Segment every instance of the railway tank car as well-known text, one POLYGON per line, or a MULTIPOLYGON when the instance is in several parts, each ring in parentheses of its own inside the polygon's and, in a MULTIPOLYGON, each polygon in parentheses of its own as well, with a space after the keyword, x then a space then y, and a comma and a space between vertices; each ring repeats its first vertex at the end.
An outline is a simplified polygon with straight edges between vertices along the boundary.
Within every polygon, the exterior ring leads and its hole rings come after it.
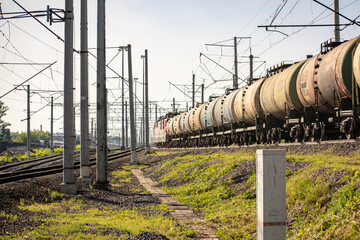
POLYGON ((156 146, 175 147, 227 145, 233 144, 274 143, 282 141, 290 142, 295 141, 313 141, 342 138, 356 138, 359 134, 359 114, 360 99, 359 95, 360 75, 360 37, 341 43, 329 41, 322 44, 320 53, 315 56, 293 64, 284 63, 270 69, 265 77, 256 80, 253 84, 236 89, 205 103, 200 104, 195 108, 183 113, 183 124, 187 130, 176 131, 176 123, 180 115, 168 116, 159 120, 167 123, 160 124, 156 123, 154 127, 154 139, 156 146), (160 135, 162 131, 166 131, 165 145, 163 136, 155 138, 155 133, 160 135), (155 131, 159 126, 164 126, 165 130, 155 131))

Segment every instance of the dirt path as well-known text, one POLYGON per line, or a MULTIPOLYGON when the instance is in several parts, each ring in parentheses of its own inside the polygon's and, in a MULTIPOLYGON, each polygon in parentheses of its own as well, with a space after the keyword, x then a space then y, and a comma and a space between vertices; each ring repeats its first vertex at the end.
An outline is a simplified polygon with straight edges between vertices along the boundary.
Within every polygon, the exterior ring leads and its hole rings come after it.
POLYGON ((195 215, 191 209, 184 205, 179 201, 178 201, 173 198, 163 190, 160 188, 154 186, 156 185, 150 178, 146 178, 143 173, 140 169, 133 169, 131 170, 134 175, 139 181, 141 185, 155 197, 159 198, 162 203, 168 205, 170 209, 175 210, 172 212, 170 212, 173 216, 181 221, 187 227, 201 234, 197 239, 202 239, 217 240, 220 238, 214 234, 214 230, 211 228, 203 224, 201 220, 195 215))

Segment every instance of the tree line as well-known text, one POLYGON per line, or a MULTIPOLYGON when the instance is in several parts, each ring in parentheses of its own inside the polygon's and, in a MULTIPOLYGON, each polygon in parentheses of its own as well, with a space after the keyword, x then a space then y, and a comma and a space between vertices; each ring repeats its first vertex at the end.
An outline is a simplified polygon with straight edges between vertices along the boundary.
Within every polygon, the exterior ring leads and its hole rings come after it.
MULTIPOLYGON (((26 143, 27 141, 27 132, 10 132, 10 128, 11 124, 7 122, 4 121, 3 118, 6 114, 6 112, 10 109, 3 103, 5 102, 0 101, 0 141, 9 141, 7 142, 13 141, 11 142, 26 143)), ((48 132, 37 130, 33 130, 31 131, 30 132, 30 142, 34 142, 40 140, 50 140, 50 133, 48 132)))

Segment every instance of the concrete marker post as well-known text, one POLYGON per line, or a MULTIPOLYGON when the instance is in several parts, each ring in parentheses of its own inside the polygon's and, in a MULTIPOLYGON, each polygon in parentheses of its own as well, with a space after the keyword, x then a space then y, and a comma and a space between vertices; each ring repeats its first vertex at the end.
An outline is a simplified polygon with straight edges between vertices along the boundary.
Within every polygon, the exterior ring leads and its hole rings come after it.
POLYGON ((256 150, 256 175, 257 183, 256 187, 257 215, 257 240, 281 240, 286 239, 286 150, 263 150, 256 150))

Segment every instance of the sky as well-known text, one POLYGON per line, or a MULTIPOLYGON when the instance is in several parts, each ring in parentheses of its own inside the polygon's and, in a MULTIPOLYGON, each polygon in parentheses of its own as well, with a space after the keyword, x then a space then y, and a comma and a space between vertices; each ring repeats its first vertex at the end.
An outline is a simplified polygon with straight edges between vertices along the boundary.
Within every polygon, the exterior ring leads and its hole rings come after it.
MULTIPOLYGON (((310 54, 314 55, 319 53, 321 43, 333 37, 333 27, 277 28, 278 32, 269 32, 258 25, 305 24, 326 24, 333 23, 333 13, 311 0, 254 0, 250 1, 228 0, 224 1, 214 0, 152 0, 106 0, 106 47, 115 47, 132 44, 133 76, 141 82, 143 77, 141 56, 147 48, 149 55, 149 100, 158 103, 162 115, 171 108, 172 98, 176 99, 176 106, 180 111, 191 105, 190 92, 193 72, 196 80, 196 102, 200 102, 199 84, 205 84, 205 100, 212 94, 219 95, 232 85, 231 74, 234 70, 234 48, 228 47, 204 46, 208 44, 232 45, 234 36, 239 37, 238 50, 238 59, 239 77, 244 81, 249 75, 249 59, 250 51, 255 56, 254 75, 260 77, 266 75, 266 69, 284 61, 300 61, 310 54), (204 57, 199 58, 201 52, 225 68, 225 70, 204 57)), ((32 18, 4 20, 0 18, 0 96, 14 87, 56 61, 54 65, 29 81, 31 90, 35 90, 31 95, 31 129, 50 130, 50 117, 49 96, 55 98, 54 119, 54 132, 63 132, 63 99, 61 94, 64 80, 63 43, 32 18), (19 63, 40 63, 44 65, 13 65, 19 63)), ((20 121, 26 118, 26 92, 21 88, 0 99, 10 108, 4 120, 11 123, 10 131, 26 131, 26 121, 20 121)), ((113 106, 109 112, 109 135, 118 135, 121 104, 118 99, 121 95, 120 81, 117 75, 108 70, 107 75, 108 100, 113 106)), ((88 10, 89 46, 92 53, 96 55, 97 9, 97 1, 90 0, 88 10)), ((78 106, 80 99, 80 59, 78 54, 74 54, 74 67, 76 130, 80 132, 80 110, 78 106)), ((53 8, 63 9, 65 0, 54 0, 50 1, 36 0, 29 1, 17 0, 27 11, 46 10, 48 4, 53 8)), ((94 105, 96 101, 96 59, 89 56, 90 106, 90 119, 96 116, 94 105)), ((340 5, 340 12, 351 19, 357 18, 360 0, 341 0, 340 5)), ((106 61, 112 69, 121 74, 121 55, 117 48, 109 48, 106 53, 106 61)), ((74 1, 74 49, 80 49, 80 1, 74 1)), ((359 27, 353 25, 341 30, 341 39, 348 40, 359 35, 359 27)), ((62 38, 64 34, 64 23, 54 23, 50 26, 45 17, 40 17, 39 20, 62 38)), ((3 13, 23 11, 11 0, 0 0, 3 13)), ((142 100, 141 86, 140 82, 137 86, 137 97, 142 100)), ((333 0, 321 0, 325 5, 333 7, 333 0)), ((141 109, 137 114, 137 121, 141 124, 141 109)), ((125 60, 125 77, 128 78, 127 63, 125 60)), ((349 22, 341 18, 341 23, 349 22)), ((154 108, 152 108, 152 117, 154 117, 154 108)), ((245 84, 240 80, 240 85, 245 84)))

